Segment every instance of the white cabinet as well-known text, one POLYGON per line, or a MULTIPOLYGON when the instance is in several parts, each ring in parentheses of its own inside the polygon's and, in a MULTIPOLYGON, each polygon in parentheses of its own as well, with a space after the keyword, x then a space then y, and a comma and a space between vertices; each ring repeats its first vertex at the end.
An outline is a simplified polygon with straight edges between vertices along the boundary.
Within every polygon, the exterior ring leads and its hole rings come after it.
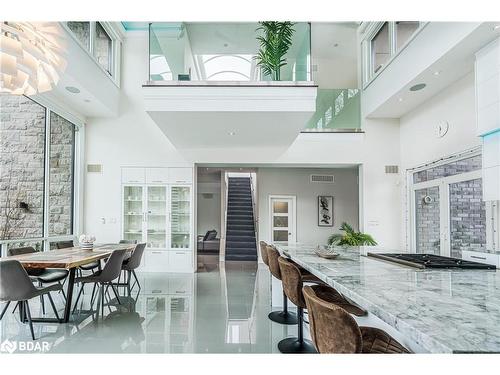
POLYGON ((188 272, 193 269, 192 251, 168 251, 169 257, 169 272, 188 272))
POLYGON ((191 183, 192 183, 193 179, 193 169, 191 168, 180 167, 177 167, 173 168, 169 168, 169 182, 174 184, 191 183))
MULTIPOLYGON (((169 168, 122 168, 122 238, 146 243, 146 249, 143 263, 140 270, 144 272, 194 272, 193 248, 194 241, 193 236, 194 230, 192 194, 192 187, 191 183, 175 184, 166 183, 170 175, 169 168), (145 182, 141 183, 136 182, 141 176, 145 182)), ((172 168, 176 170, 183 169, 189 169, 192 175, 192 168, 172 168)))
POLYGON ((151 184, 167 184, 169 181, 169 168, 147 168, 145 173, 146 177, 146 183, 151 184))
POLYGON ((122 168, 122 175, 121 173, 122 179, 122 183, 136 184, 143 184, 145 181, 145 170, 144 168, 132 167, 128 167, 126 168, 122 168))

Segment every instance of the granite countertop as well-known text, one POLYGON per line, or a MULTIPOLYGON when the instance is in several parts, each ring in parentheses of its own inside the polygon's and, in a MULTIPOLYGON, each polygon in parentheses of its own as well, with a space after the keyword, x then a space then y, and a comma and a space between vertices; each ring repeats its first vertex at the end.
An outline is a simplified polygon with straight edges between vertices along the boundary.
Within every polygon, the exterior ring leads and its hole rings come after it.
MULTIPOLYGON (((364 256, 366 249, 338 250, 341 254, 338 258, 331 260, 318 257, 314 252, 316 246, 301 244, 277 245, 280 251, 374 315, 397 330, 406 338, 430 353, 491 352, 500 352, 500 272, 495 270, 419 269, 399 265, 364 256)), ((389 252, 396 253, 401 251, 379 249, 375 252, 389 252)))

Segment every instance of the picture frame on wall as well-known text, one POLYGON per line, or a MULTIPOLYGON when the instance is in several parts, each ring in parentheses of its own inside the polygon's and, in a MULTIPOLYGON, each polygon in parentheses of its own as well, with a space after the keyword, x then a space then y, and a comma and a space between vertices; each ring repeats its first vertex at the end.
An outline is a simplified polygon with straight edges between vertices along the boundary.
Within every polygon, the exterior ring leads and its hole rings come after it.
POLYGON ((323 227, 333 227, 334 218, 333 215, 333 196, 318 196, 318 226, 323 227))

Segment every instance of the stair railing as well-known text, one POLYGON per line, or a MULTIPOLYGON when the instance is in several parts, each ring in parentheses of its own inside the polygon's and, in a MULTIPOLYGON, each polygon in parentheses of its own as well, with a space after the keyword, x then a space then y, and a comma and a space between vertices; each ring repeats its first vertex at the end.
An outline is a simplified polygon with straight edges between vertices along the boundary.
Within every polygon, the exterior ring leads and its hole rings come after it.
MULTIPOLYGON (((225 228, 223 242, 223 259, 225 262, 226 254, 226 242, 227 234, 227 223, 228 203, 228 199, 229 201, 228 194, 229 187, 228 174, 226 173, 224 174, 225 186, 225 196, 224 217, 224 224, 225 228)), ((221 260, 219 257, 219 261, 221 260)))

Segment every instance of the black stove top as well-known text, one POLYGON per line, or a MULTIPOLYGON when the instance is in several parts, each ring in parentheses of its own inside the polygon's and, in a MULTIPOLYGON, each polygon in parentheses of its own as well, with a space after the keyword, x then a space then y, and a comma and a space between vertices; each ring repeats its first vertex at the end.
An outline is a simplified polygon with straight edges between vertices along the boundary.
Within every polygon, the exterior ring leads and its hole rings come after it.
POLYGON ((496 266, 475 262, 462 260, 462 259, 447 257, 429 254, 410 254, 404 253, 400 254, 396 253, 368 253, 368 256, 384 260, 418 268, 436 268, 440 269, 447 268, 474 269, 491 269, 496 270, 496 266))

